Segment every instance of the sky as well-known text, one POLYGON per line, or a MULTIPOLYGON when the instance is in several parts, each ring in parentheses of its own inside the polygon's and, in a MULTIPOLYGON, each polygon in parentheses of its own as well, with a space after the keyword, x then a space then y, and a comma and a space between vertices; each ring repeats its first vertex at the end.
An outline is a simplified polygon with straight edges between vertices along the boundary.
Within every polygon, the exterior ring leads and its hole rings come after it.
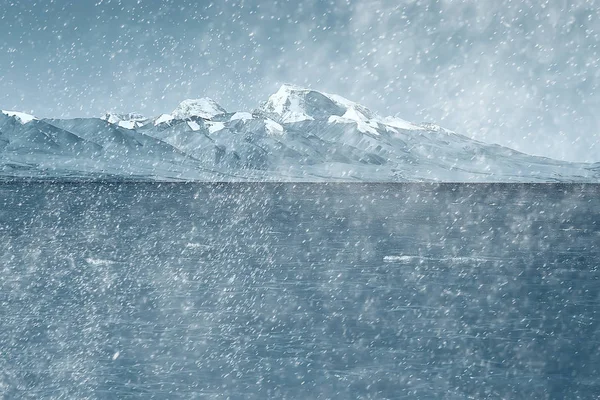
POLYGON ((432 122, 478 140, 504 145, 523 152, 569 161, 600 162, 600 0, 213 0, 0 0, 0 108, 31 113, 39 117, 68 117, 101 116, 105 111, 136 112, 151 116, 171 111, 185 98, 211 97, 230 111, 255 109, 285 82, 347 97, 382 115, 394 115, 413 122, 432 122))

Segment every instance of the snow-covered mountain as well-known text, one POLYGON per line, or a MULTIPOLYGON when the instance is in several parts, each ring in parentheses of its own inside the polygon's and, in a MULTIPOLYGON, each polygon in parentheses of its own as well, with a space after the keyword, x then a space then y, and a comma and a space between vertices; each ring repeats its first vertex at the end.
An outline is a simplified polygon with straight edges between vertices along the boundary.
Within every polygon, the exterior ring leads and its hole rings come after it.
POLYGON ((211 99, 186 100, 170 113, 151 118, 134 113, 108 113, 101 118, 67 119, 39 119, 23 113, 3 110, 0 114, 0 178, 53 178, 227 181, 362 181, 545 182, 600 182, 600 164, 583 164, 563 162, 524 154, 501 146, 485 144, 431 124, 414 124, 395 117, 382 117, 363 106, 339 96, 285 84, 261 106, 250 112, 229 112, 211 99))
POLYGON ((171 113, 175 119, 183 119, 195 117, 199 117, 205 119, 210 119, 218 115, 226 113, 225 109, 224 109, 212 99, 208 98, 203 98, 199 99, 191 99, 185 100, 171 113))

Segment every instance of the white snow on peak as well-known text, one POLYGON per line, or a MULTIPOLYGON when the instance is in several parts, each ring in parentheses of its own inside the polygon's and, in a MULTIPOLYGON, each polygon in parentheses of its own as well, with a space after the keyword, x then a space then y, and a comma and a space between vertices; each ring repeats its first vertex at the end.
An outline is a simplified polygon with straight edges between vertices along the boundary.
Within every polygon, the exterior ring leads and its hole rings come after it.
POLYGON ((138 126, 135 125, 137 125, 135 121, 119 121, 118 124, 121 127, 128 129, 134 129, 138 126))
POLYGON ((300 103, 298 108, 294 111, 301 112, 306 112, 305 99, 308 94, 317 94, 327 99, 340 109, 344 110, 353 109, 357 110, 368 118, 372 118, 375 114, 365 107, 357 103, 335 94, 331 94, 290 84, 283 84, 278 92, 270 97, 267 104, 273 104, 273 111, 279 114, 292 107, 286 107, 286 102, 295 103, 300 103), (276 101, 271 101, 272 99, 276 101))
POLYGON ((138 113, 127 113, 123 114, 110 112, 107 112, 101 119, 106 121, 110 123, 117 123, 121 121, 144 121, 148 119, 146 117, 138 113))
POLYGON ((341 96, 333 94, 328 94, 322 93, 324 94, 340 106, 348 110, 351 109, 356 110, 366 118, 369 119, 378 118, 376 114, 364 106, 360 104, 347 99, 341 96))
POLYGON ((288 84, 284 84, 275 94, 271 95, 263 107, 264 111, 277 115, 280 122, 284 123, 290 123, 318 119, 328 119, 333 122, 352 121, 359 123, 362 131, 373 133, 380 119, 377 115, 365 107, 340 96, 288 84))
POLYGON ((24 113, 20 112, 4 110, 0 110, 0 112, 8 116, 16 118, 21 124, 25 124, 37 119, 37 118, 29 114, 24 113))
POLYGON ((356 123, 358 130, 364 133, 375 135, 379 135, 377 122, 368 118, 355 108, 353 107, 349 107, 343 116, 331 116, 327 122, 334 123, 356 123))
POLYGON ((284 83, 276 93, 271 96, 263 107, 264 111, 277 115, 280 122, 283 124, 325 118, 330 123, 355 123, 359 131, 373 135, 379 135, 381 129, 398 133, 397 129, 406 130, 423 130, 424 128, 396 117, 382 117, 358 103, 349 100, 341 96, 318 91, 284 83))
POLYGON ((172 116, 176 119, 186 119, 192 117, 199 117, 205 119, 212 119, 214 116, 226 113, 226 110, 213 100, 209 98, 203 98, 199 99, 191 99, 185 100, 179 104, 179 106, 172 112, 172 116))
POLYGON ((154 125, 156 126, 164 123, 168 123, 175 119, 174 116, 173 116, 169 114, 163 114, 154 120, 154 125))
POLYGON ((251 113, 247 112, 237 112, 231 116, 230 121, 239 120, 240 120, 244 121, 253 119, 253 117, 251 113))
POLYGON ((111 123, 127 129, 134 129, 140 127, 144 125, 148 122, 148 118, 138 113, 127 113, 123 114, 110 112, 107 112, 101 119, 111 123))
POLYGON ((314 118, 306 113, 304 105, 304 98, 309 91, 311 90, 284 83, 276 93, 270 96, 264 107, 266 111, 272 112, 280 116, 281 122, 286 123, 291 123, 309 120, 314 120, 314 118))

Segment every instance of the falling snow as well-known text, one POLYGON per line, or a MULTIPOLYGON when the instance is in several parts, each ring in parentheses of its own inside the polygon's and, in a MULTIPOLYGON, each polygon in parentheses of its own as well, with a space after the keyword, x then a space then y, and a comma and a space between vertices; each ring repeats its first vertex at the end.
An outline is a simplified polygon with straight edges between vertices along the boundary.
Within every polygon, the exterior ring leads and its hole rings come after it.
POLYGON ((41 117, 93 117, 113 110, 154 115, 173 109, 182 99, 210 97, 229 110, 248 110, 287 82, 340 95, 366 105, 383 115, 394 115, 410 121, 433 122, 485 142, 498 143, 523 152, 571 161, 598 162, 598 133, 600 9, 596 0, 534 0, 512 1, 478 0, 383 0, 277 1, 235 0, 208 2, 185 0, 149 1, 125 0, 80 1, 56 0, 35 3, 5 1, 0 9, 0 108, 26 112, 41 117))
POLYGON ((600 4, 595 0, 293 0, 153 1, 131 0, 0 0, 0 399, 32 399, 594 399, 600 392, 600 158, 598 154, 600 115, 600 4))

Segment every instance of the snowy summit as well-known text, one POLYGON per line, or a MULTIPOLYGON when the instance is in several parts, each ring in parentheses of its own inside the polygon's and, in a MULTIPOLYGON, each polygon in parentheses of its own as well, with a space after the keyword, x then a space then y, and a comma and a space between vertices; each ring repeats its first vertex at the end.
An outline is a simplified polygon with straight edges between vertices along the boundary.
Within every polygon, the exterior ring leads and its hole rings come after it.
POLYGON ((283 123, 291 123, 319 119, 326 119, 332 116, 355 115, 360 115, 359 118, 366 119, 370 118, 374 115, 370 110, 358 104, 348 100, 340 96, 329 94, 288 84, 284 84, 276 93, 270 96, 268 100, 262 108, 267 113, 272 114, 283 123))
POLYGON ((1 113, 7 116, 13 117, 22 124, 26 124, 32 121, 37 119, 37 118, 31 115, 21 112, 2 110, 0 110, 1 113))
POLYGON ((199 99, 190 99, 182 101, 176 109, 170 114, 176 119, 184 119, 193 117, 197 117, 209 120, 218 115, 226 113, 226 110, 213 100, 209 98, 201 98, 199 99))
POLYGON ((420 129, 419 127, 397 118, 389 117, 385 121, 366 107, 339 96, 304 88, 289 84, 285 84, 276 93, 271 96, 261 109, 283 123, 291 123, 324 119, 331 123, 350 124, 355 124, 360 132, 377 135, 379 124, 386 125, 402 129, 420 129))

